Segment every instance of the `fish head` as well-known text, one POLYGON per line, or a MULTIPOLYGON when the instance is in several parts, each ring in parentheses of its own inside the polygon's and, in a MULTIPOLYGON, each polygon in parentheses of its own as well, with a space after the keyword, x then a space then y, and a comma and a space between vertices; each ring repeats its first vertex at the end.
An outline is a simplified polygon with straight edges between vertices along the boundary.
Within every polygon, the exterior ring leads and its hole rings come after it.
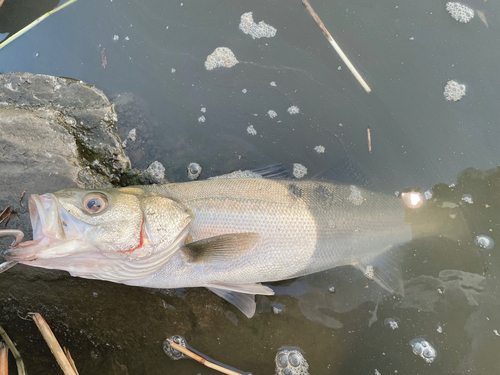
POLYGON ((178 248, 184 243, 192 217, 191 213, 179 203, 169 198, 138 187, 95 190, 73 189, 65 189, 52 194, 32 195, 29 200, 29 210, 33 233, 33 240, 21 243, 5 252, 4 257, 8 260, 45 268, 66 270, 75 276, 121 282, 144 277, 154 272, 168 261, 178 248))

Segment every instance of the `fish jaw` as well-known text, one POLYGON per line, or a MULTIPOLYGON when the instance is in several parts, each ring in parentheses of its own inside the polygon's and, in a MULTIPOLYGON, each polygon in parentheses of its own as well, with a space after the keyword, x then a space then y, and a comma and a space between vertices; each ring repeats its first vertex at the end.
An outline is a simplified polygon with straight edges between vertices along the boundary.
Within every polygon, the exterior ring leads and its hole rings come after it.
POLYGON ((51 194, 38 195, 34 193, 29 200, 29 210, 33 233, 33 240, 23 242, 16 246, 5 251, 4 255, 7 260, 23 263, 30 263, 38 259, 51 259, 55 258, 66 257, 71 254, 88 251, 94 247, 90 244, 83 240, 87 225, 68 214, 59 204, 56 197, 51 194))

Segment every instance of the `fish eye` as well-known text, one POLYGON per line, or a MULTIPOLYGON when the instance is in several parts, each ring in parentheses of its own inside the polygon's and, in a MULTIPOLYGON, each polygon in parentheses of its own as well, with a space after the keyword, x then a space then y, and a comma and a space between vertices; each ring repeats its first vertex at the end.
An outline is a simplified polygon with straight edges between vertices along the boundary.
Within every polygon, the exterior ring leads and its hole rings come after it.
POLYGON ((90 214, 97 214, 105 210, 108 204, 108 200, 105 194, 99 193, 88 193, 83 199, 83 206, 84 210, 90 214))

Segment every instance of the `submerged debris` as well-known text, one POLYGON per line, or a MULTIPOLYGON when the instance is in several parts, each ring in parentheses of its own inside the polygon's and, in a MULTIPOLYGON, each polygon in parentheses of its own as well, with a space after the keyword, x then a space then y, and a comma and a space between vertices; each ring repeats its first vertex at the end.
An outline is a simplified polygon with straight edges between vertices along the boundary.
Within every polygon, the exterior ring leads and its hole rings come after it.
POLYGON ((234 54, 229 48, 225 47, 217 47, 212 54, 208 55, 205 62, 205 66, 207 70, 212 70, 218 67, 222 67, 231 68, 239 62, 236 58, 234 54))
POLYGON ((453 80, 451 80, 447 82, 447 83, 444 90, 444 96, 447 101, 456 101, 460 100, 464 95, 465 97, 466 86, 457 82, 453 80))
POLYGON ((276 36, 277 29, 261 21, 257 25, 253 19, 253 12, 247 12, 242 15, 240 21, 239 28, 246 34, 252 36, 253 39, 258 39, 263 37, 270 38, 276 36))
POLYGON ((450 2, 446 3, 446 9, 454 19, 462 23, 468 23, 474 16, 474 10, 462 4, 455 2, 450 2))

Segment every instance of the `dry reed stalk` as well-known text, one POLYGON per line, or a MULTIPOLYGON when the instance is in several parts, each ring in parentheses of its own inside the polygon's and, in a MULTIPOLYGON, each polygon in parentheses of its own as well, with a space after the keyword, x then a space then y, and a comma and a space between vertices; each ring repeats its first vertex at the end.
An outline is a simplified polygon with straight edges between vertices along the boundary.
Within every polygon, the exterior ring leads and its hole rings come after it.
POLYGON ((36 324, 39 330, 64 373, 66 375, 79 375, 74 369, 63 351, 52 331, 42 316, 38 313, 27 313, 33 320, 36 324))

